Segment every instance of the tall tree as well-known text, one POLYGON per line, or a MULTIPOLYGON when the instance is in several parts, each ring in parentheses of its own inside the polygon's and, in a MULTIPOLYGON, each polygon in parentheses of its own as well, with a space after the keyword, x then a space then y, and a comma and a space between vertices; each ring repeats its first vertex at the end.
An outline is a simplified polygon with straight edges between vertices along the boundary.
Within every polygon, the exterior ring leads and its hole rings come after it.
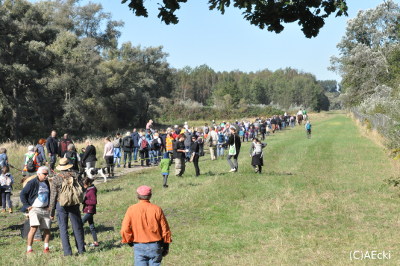
MULTIPOLYGON (((317 36, 320 30, 324 25, 324 20, 332 14, 338 16, 347 15, 347 7, 346 0, 319 0, 307 1, 289 0, 285 1, 281 0, 277 1, 253 0, 209 0, 209 10, 218 9, 223 15, 226 9, 232 5, 237 8, 243 11, 244 18, 254 25, 262 29, 266 28, 269 31, 273 31, 279 34, 284 28, 283 23, 291 23, 297 21, 302 28, 304 35, 309 38, 317 36)), ((158 17, 167 24, 176 24, 180 21, 174 13, 181 8, 181 3, 186 3, 188 0, 163 0, 163 4, 160 4, 158 17)), ((128 2, 128 7, 133 11, 136 16, 141 16, 148 17, 148 12, 144 4, 145 0, 122 0, 122 4, 128 2)))

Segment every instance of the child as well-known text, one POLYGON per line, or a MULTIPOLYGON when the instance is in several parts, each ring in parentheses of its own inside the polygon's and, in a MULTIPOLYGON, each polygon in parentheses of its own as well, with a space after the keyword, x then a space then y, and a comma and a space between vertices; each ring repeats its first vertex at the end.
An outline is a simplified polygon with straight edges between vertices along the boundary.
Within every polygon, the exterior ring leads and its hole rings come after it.
POLYGON ((311 128, 312 126, 309 120, 306 122, 306 123, 305 127, 307 135, 307 138, 310 139, 311 137, 311 128))
POLYGON ((0 177, 0 183, 1 187, 0 188, 2 200, 2 211, 0 212, 5 213, 6 211, 6 201, 8 205, 9 214, 13 212, 12 207, 12 202, 10 198, 12 190, 12 186, 14 182, 13 176, 9 173, 9 168, 8 166, 4 166, 3 168, 2 166, 2 173, 0 177))
POLYGON ((163 186, 164 188, 168 188, 167 182, 169 174, 171 163, 172 162, 169 157, 169 153, 167 151, 165 154, 164 152, 163 158, 160 163, 161 171, 161 172, 163 176, 163 186))
POLYGON ((90 246, 93 247, 98 247, 99 245, 97 238, 96 230, 94 224, 93 216, 96 214, 97 196, 97 191, 96 187, 92 184, 94 180, 93 179, 85 178, 83 181, 84 189, 85 187, 86 191, 83 203, 83 213, 85 213, 84 218, 83 216, 82 223, 85 224, 87 220, 88 221, 90 230, 94 241, 90 246))
MULTIPOLYGON (((4 166, 8 166, 8 162, 7 151, 5 148, 0 148, 0 168, 1 170, 4 166)), ((0 173, 1 175, 1 171, 0 173)))
POLYGON ((250 149, 250 157, 252 157, 252 165, 256 173, 262 174, 261 173, 261 172, 263 164, 263 154, 262 149, 267 145, 263 143, 262 143, 256 138, 254 138, 250 149))

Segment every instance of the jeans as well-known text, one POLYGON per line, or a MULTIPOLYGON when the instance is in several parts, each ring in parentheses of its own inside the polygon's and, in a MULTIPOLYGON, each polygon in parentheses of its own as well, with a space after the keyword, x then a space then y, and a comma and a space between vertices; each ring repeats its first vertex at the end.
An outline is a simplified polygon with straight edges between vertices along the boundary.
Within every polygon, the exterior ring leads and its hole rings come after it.
POLYGON ((6 204, 7 202, 8 208, 12 208, 12 202, 10 198, 11 194, 11 192, 7 192, 1 191, 2 203, 2 209, 6 209, 6 204))
POLYGON ((121 149, 119 146, 118 148, 114 148, 114 165, 120 166, 118 165, 120 165, 121 155, 121 149))
POLYGON ((162 251, 161 244, 158 242, 154 242, 152 243, 135 243, 134 246, 134 265, 137 266, 142 266, 155 265, 153 266, 161 265, 162 257, 162 251))
POLYGON ((132 152, 130 151, 124 151, 124 164, 125 166, 128 158, 128 163, 131 164, 132 156, 132 152))
POLYGON ((138 156, 139 147, 134 147, 133 150, 133 158, 135 162, 137 162, 138 156))
POLYGON ((189 159, 190 159, 191 155, 191 146, 185 146, 185 150, 187 150, 189 151, 185 153, 186 158, 189 159))
POLYGON ((79 207, 81 205, 67 206, 62 207, 58 202, 56 205, 58 225, 59 225, 60 237, 62 242, 62 246, 64 251, 64 256, 72 255, 72 251, 69 239, 68 230, 68 218, 70 219, 75 240, 76 245, 79 253, 82 254, 85 252, 84 241, 84 233, 80 210, 79 207))
POLYGON ((56 164, 57 156, 56 154, 52 154, 49 159, 50 169, 53 170, 54 170, 55 164, 56 164))
POLYGON ((231 168, 232 169, 236 169, 237 172, 238 168, 238 161, 237 159, 239 154, 238 153, 235 155, 229 155, 228 153, 227 160, 231 168), (233 158, 233 163, 231 160, 232 156, 233 158))
POLYGON ((141 166, 145 165, 144 164, 144 162, 146 162, 146 166, 149 166, 150 165, 150 161, 148 157, 150 156, 148 156, 149 152, 146 150, 142 150, 138 152, 140 153, 141 166))
POLYGON ((160 150, 153 150, 149 152, 151 153, 150 158, 152 164, 157 164, 160 159, 161 154, 160 150))
POLYGON ((82 223, 85 224, 86 222, 86 220, 89 224, 89 226, 93 239, 94 242, 98 242, 96 230, 94 225, 94 221, 93 218, 94 214, 90 213, 86 213, 82 219, 82 223))
POLYGON ((224 156, 224 150, 225 150, 222 144, 218 144, 217 147, 217 157, 224 156))

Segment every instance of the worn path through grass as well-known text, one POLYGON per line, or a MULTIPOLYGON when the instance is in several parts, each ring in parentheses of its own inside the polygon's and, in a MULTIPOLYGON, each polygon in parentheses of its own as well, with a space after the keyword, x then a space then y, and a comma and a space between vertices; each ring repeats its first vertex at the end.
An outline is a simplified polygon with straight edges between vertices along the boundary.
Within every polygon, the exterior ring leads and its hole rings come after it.
MULTIPOLYGON (((313 137, 307 140, 303 126, 277 133, 267 139, 268 145, 265 150, 264 173, 260 175, 253 173, 248 152, 249 144, 244 144, 240 157, 240 168, 238 173, 228 173, 229 168, 225 159, 212 162, 203 157, 200 163, 202 176, 195 179, 193 166, 188 163, 184 178, 170 177, 168 189, 162 189, 162 178, 158 169, 129 175, 98 186, 98 212, 95 216, 101 247, 97 249, 89 249, 86 255, 72 258, 63 258, 57 230, 53 232, 55 239, 51 242, 52 254, 46 256, 40 252, 31 258, 24 257, 25 243, 17 234, 17 225, 21 224, 21 214, 0 215, 0 264, 96 265, 131 265, 133 257, 131 249, 119 243, 120 239, 119 233, 121 221, 128 206, 136 203, 134 189, 141 184, 151 185, 154 191, 152 202, 161 206, 167 216, 173 235, 173 242, 170 253, 164 260, 165 265, 318 265, 336 265, 351 264, 350 252, 355 250, 368 251, 376 250, 390 252, 391 258, 385 262, 394 265, 400 263, 398 206, 400 202, 397 192, 382 181, 397 174, 382 149, 369 140, 361 136, 357 128, 349 118, 340 114, 327 114, 313 121, 313 137)), ((90 232, 86 232, 87 243, 91 241, 90 232)), ((41 244, 35 243, 34 249, 41 250, 41 244)), ((366 263, 377 261, 362 261, 366 263)))

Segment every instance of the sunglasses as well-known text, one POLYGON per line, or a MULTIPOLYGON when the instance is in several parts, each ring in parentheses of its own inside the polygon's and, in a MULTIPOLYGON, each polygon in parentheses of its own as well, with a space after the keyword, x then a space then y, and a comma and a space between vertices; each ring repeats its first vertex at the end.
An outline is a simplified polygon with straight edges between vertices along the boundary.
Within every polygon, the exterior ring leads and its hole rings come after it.
POLYGON ((44 175, 49 175, 49 173, 41 173, 44 175))

